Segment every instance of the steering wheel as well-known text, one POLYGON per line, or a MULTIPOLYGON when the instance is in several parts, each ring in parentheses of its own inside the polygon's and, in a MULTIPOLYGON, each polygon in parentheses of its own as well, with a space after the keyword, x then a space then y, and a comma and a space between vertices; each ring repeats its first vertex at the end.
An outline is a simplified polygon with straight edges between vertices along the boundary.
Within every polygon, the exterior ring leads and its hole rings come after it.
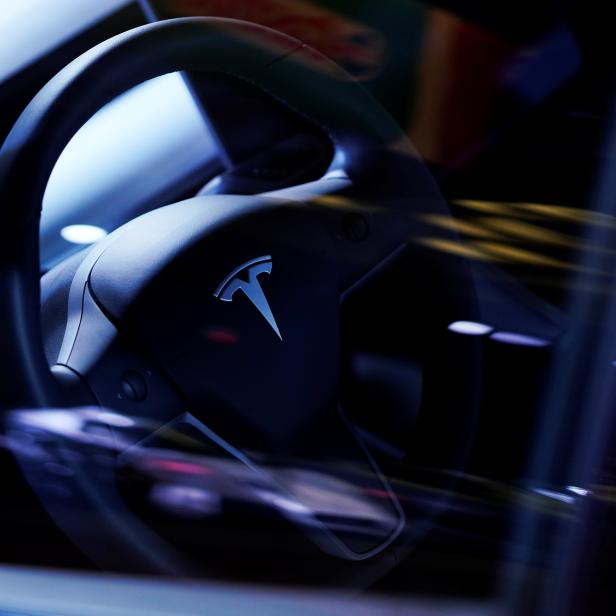
MULTIPOLYGON (((397 124, 370 94, 333 63, 295 39, 257 25, 227 19, 189 18, 154 23, 120 34, 85 53, 56 75, 27 106, 0 151, 0 309, 1 405, 4 410, 22 409, 8 421, 13 430, 58 433, 58 426, 71 425, 70 435, 90 420, 106 426, 131 477, 164 450, 179 465, 180 436, 193 443, 201 439, 254 475, 251 486, 267 484, 277 498, 298 497, 286 512, 328 557, 360 566, 409 541, 404 509, 345 410, 352 413, 357 380, 347 359, 355 344, 420 347, 423 364, 422 403, 418 415, 397 433, 411 459, 419 464, 456 468, 469 444, 478 366, 474 347, 462 344, 447 328, 448 322, 474 316, 472 282, 462 260, 423 248, 418 240, 426 234, 425 214, 449 215, 431 176, 397 124), (264 92, 322 130, 333 143, 333 159, 326 175, 315 182, 258 195, 207 194, 156 209, 122 226, 103 240, 52 270, 40 282, 38 252, 39 217, 45 188, 57 158, 77 130, 106 103, 141 82, 170 72, 191 70, 227 74, 264 92), (309 460, 312 469, 349 456, 364 469, 355 487, 362 495, 380 493, 383 528, 364 541, 349 540, 301 502, 292 482, 272 470, 282 459, 309 460)), ((187 559, 123 501, 118 490, 117 464, 106 476, 67 456, 73 483, 70 496, 99 520, 96 534, 66 516, 67 507, 40 496, 60 526, 104 568, 133 561, 135 569, 185 571, 187 559)), ((35 488, 46 483, 44 471, 22 459, 24 473, 35 488)), ((430 230, 429 235, 455 242, 450 232, 430 230)))

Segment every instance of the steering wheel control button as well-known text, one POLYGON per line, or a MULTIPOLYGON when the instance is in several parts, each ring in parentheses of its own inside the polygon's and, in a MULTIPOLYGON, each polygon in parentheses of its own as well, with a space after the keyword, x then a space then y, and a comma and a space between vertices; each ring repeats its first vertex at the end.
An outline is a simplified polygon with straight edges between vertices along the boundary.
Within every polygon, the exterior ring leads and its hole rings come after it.
POLYGON ((143 376, 137 372, 132 370, 124 373, 121 382, 121 390, 123 395, 130 400, 137 402, 141 402, 145 400, 147 396, 148 390, 147 384, 143 376))

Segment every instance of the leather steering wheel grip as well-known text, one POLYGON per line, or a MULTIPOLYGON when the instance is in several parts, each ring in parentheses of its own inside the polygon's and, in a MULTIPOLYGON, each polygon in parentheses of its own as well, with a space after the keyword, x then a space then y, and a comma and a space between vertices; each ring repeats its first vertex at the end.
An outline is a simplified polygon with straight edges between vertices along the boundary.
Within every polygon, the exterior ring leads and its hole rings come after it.
POLYGON ((353 182, 376 174, 366 174, 366 167, 375 164, 381 189, 385 191, 389 170, 383 164, 385 152, 404 152, 407 165, 413 162, 417 172, 407 184, 408 191, 420 200, 438 202, 432 181, 399 127, 374 98, 335 64, 297 40, 264 27, 234 20, 214 18, 184 18, 149 24, 118 35, 100 44, 73 61, 46 85, 25 109, 8 136, 0 153, 0 407, 6 409, 21 407, 50 407, 62 405, 62 394, 49 369, 43 349, 39 315, 40 299, 38 241, 40 212, 45 188, 56 161, 74 134, 94 113, 117 96, 144 81, 170 72, 200 70, 226 73, 254 84, 321 127, 330 137, 335 147, 334 166, 343 170, 353 182))

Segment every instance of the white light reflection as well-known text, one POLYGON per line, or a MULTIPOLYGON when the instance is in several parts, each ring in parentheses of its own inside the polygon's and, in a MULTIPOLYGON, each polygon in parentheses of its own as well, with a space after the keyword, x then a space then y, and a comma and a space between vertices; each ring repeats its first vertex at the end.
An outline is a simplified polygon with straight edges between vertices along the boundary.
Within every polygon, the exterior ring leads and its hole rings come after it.
POLYGON ((57 436, 85 444, 89 444, 113 450, 126 448, 130 442, 123 437, 121 433, 113 430, 115 428, 131 427, 134 423, 133 419, 125 417, 111 411, 103 411, 97 408, 79 408, 81 409, 58 410, 15 411, 12 415, 12 424, 15 431, 25 432, 32 431, 35 438, 46 435, 57 436))
POLYGON ((97 226, 85 224, 67 225, 61 229, 60 234, 63 239, 70 243, 87 245, 92 244, 104 238, 107 234, 106 230, 97 226))
POLYGON ((550 345, 549 341, 544 339, 514 332, 496 332, 490 336, 491 339, 505 344, 530 347, 546 347, 550 345))
POLYGON ((217 515, 222 512, 221 503, 221 497, 214 492, 194 486, 157 484, 153 486, 150 492, 150 499, 157 505, 162 508, 175 514, 187 517, 199 517, 213 515, 217 515))
POLYGON ((67 247, 60 236, 60 229, 76 222, 96 225, 113 230, 147 209, 147 204, 156 203, 167 191, 190 186, 201 171, 216 155, 216 147, 199 110, 180 75, 173 73, 145 82, 112 101, 92 117, 74 136, 56 163, 45 192, 41 222, 41 257, 43 265, 50 267, 67 255, 67 247))
POLYGON ((311 511, 308 507, 297 501, 285 496, 262 490, 259 490, 255 492, 265 502, 280 510, 295 514, 309 515, 311 511))
POLYGON ((585 496, 589 494, 590 492, 589 490, 581 488, 577 486, 567 486, 567 490, 577 495, 581 496, 585 496))
POLYGON ((85 2, 81 0, 19 0, 11 2, 3 2, 0 17, 0 38, 6 51, 0 55, 0 81, 9 77, 44 55, 52 49, 63 43, 113 12, 128 4, 131 0, 98 0, 94 2, 85 2))
POLYGON ((116 427, 131 427, 135 425, 135 421, 129 417, 124 415, 107 411, 103 411, 98 415, 97 419, 104 424, 116 427))
POLYGON ((448 329, 453 332, 461 334, 478 336, 487 334, 493 331, 493 327, 489 325, 472 321, 455 321, 448 326, 448 329))
POLYGON ((575 497, 567 495, 560 492, 549 490, 536 488, 531 491, 542 496, 568 504, 573 504, 575 501, 575 497))

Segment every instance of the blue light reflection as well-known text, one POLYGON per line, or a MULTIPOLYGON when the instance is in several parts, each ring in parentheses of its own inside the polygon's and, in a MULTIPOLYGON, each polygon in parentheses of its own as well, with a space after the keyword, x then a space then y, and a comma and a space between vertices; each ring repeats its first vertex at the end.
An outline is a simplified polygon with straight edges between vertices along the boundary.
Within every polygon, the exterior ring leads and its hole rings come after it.
POLYGON ((84 224, 95 225, 111 231, 146 210, 148 205, 171 188, 176 188, 194 177, 216 154, 214 142, 197 106, 179 74, 169 74, 142 84, 107 105, 87 122, 72 139, 55 166, 45 193, 41 226, 41 255, 44 266, 50 267, 73 249, 60 235, 60 230, 68 225, 84 224))
POLYGON ((0 15, 0 38, 4 50, 11 50, 0 54, 0 82, 15 74, 53 49, 86 29, 101 19, 128 4, 132 0, 98 0, 94 1, 74 0, 15 0, 2 3, 2 11, 0 15))

